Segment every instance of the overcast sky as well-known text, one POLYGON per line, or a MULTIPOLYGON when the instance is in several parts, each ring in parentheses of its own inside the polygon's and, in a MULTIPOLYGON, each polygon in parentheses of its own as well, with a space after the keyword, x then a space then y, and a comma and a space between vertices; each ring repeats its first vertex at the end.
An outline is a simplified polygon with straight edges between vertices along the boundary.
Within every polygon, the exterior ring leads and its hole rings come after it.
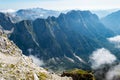
POLYGON ((59 10, 74 9, 83 9, 81 10, 90 9, 107 9, 120 8, 120 0, 0 0, 0 9, 16 9, 27 8, 31 8, 36 7, 48 9, 59 10))

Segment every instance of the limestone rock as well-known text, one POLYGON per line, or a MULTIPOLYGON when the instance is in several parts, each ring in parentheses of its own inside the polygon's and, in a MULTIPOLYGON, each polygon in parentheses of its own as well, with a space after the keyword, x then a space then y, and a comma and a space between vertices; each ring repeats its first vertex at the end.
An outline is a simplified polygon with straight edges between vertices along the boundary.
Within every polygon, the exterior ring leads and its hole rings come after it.
POLYGON ((22 52, 13 42, 9 40, 5 34, 4 34, 2 30, 0 30, 0 80, 71 80, 71 78, 65 77, 61 77, 55 74, 52 74, 41 67, 38 66, 33 63, 32 59, 22 54, 22 52))

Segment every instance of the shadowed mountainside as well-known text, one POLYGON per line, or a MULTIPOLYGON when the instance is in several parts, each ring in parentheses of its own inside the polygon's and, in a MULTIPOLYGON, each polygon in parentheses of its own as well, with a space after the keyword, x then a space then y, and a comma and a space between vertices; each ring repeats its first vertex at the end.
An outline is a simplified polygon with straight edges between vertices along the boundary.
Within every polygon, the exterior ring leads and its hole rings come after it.
POLYGON ((95 49, 103 47, 110 49, 112 48, 112 45, 105 39, 108 37, 110 37, 114 35, 114 33, 105 27, 100 21, 96 15, 88 11, 73 11, 75 10, 71 11, 66 14, 60 14, 60 16, 56 18, 57 17, 49 17, 46 19, 41 19, 39 18, 33 21, 29 20, 25 20, 15 24, 14 32, 11 34, 10 39, 14 41, 19 47, 23 52, 26 55, 30 55, 30 54, 38 56, 40 59, 45 61, 45 66, 49 66, 48 67, 53 69, 53 66, 55 66, 54 69, 58 69, 56 68, 59 67, 59 69, 65 69, 78 67, 79 68, 90 68, 88 63, 87 63, 89 59, 89 56, 95 49), (66 65, 69 64, 68 66, 66 65))

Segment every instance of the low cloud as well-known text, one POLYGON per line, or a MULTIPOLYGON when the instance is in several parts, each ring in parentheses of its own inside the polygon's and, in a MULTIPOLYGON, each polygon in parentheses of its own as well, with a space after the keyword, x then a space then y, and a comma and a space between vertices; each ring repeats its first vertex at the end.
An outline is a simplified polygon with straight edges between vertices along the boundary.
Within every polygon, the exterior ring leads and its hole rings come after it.
POLYGON ((97 49, 95 52, 94 50, 92 54, 91 54, 89 58, 90 60, 90 62, 92 66, 90 66, 94 69, 97 69, 101 66, 105 64, 112 64, 116 59, 116 57, 108 50, 104 48, 100 48, 102 49, 97 49))
POLYGON ((106 76, 106 80, 120 80, 120 64, 118 65, 113 67, 107 72, 106 76))
POLYGON ((8 13, 12 13, 16 11, 17 10, 10 9, 6 9, 8 10, 0 10, 0 12, 6 13, 10 12, 8 13))
POLYGON ((117 48, 120 48, 120 35, 118 35, 113 37, 107 38, 108 40, 109 41, 114 44, 115 44, 116 49, 117 48))
POLYGON ((35 56, 31 55, 28 57, 32 58, 33 62, 34 63, 39 66, 43 66, 44 64, 44 62, 35 56))

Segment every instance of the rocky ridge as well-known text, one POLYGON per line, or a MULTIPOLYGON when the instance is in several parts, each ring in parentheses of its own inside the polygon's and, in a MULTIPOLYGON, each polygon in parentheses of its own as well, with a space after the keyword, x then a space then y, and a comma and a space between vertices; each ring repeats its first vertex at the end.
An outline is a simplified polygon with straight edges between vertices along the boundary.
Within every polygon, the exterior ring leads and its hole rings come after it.
POLYGON ((33 63, 32 59, 22 54, 22 52, 13 42, 8 39, 6 34, 4 34, 4 33, 1 29, 0 31, 0 80, 71 80, 71 78, 65 77, 61 77, 55 74, 52 74, 41 67, 38 66, 33 63))

